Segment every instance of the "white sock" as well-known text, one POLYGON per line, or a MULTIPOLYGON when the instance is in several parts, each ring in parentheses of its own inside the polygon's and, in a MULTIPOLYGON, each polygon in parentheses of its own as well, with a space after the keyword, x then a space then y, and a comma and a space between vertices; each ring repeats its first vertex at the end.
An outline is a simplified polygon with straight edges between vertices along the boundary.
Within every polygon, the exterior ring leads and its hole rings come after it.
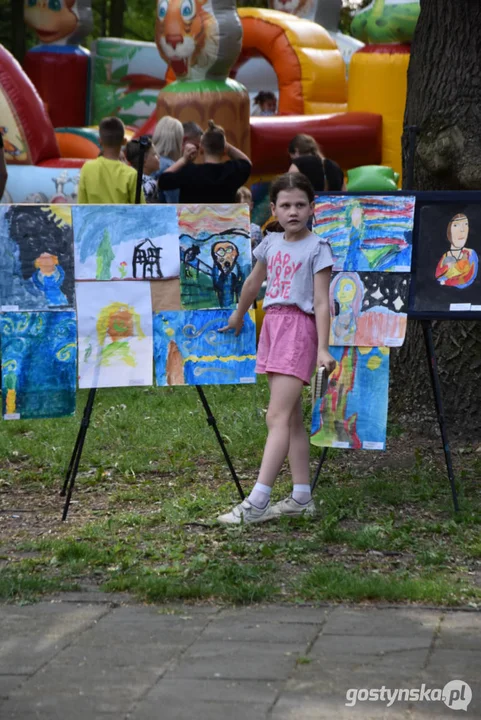
POLYGON ((257 481, 248 498, 249 502, 257 508, 262 509, 267 505, 269 501, 272 488, 271 487, 258 482, 257 481))
POLYGON ((310 485, 306 484, 294 484, 293 489, 292 496, 295 501, 300 504, 307 504, 311 499, 311 489, 310 485))

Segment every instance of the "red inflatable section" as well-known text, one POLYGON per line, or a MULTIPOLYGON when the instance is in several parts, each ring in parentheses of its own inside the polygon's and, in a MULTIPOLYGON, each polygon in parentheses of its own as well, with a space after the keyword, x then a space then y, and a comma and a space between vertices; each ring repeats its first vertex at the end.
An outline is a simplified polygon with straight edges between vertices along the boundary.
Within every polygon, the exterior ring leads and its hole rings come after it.
POLYGON ((251 117, 251 155, 253 163, 253 173, 257 175, 266 174, 270 175, 286 172, 290 162, 288 154, 288 143, 297 134, 307 134, 313 136, 321 147, 326 156, 335 161, 345 170, 362 165, 380 164, 382 156, 382 116, 369 113, 343 113, 332 115, 313 115, 270 117, 251 117))
POLYGON ((87 95, 89 68, 89 53, 81 47, 61 46, 53 48, 43 46, 29 51, 25 58, 24 65, 25 71, 32 81, 46 105, 53 127, 68 127, 83 126, 86 121, 87 95))
POLYGON ((0 45, 0 103, 7 102, 11 113, 17 124, 18 132, 21 136, 27 152, 26 164, 38 164, 43 161, 60 155, 58 146, 51 121, 35 88, 19 64, 5 48, 0 45))
MULTIPOLYGON (((383 120, 380 114, 360 113, 343 113, 331 115, 303 115, 260 117, 250 117, 251 137, 251 157, 253 164, 253 175, 274 175, 286 172, 289 165, 288 144, 296 134, 308 134, 314 137, 328 157, 337 162, 344 170, 363 165, 379 165, 382 160, 382 128, 383 120)), ((153 134, 157 120, 153 114, 136 133, 136 137, 153 134)))

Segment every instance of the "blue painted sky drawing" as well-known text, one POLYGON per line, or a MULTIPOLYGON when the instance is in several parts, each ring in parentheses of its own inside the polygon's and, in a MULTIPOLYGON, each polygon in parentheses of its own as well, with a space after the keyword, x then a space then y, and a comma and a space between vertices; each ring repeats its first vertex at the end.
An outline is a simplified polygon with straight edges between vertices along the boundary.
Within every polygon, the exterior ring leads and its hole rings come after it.
POLYGON ((324 397, 316 402, 312 416, 311 443, 321 447, 333 447, 351 449, 362 449, 381 450, 385 449, 387 421, 389 378, 389 348, 353 347, 330 347, 330 352, 336 360, 337 365, 329 380, 328 389, 324 397))
POLYGON ((335 258, 334 270, 355 271, 386 271, 409 272, 411 267, 412 247, 412 236, 415 202, 414 196, 329 196, 320 198, 316 201, 314 232, 329 241, 335 258))
POLYGON ((253 314, 246 315, 242 331, 237 338, 232 330, 219 334, 218 330, 227 324, 230 311, 220 310, 167 311, 154 314, 154 354, 157 385, 166 385, 185 384, 192 385, 254 383, 256 378, 255 374, 256 328, 253 314))
POLYGON ((71 311, 64 311, 48 312, 4 313, 0 318, 2 353, 2 411, 5 419, 50 418, 72 415, 75 411, 76 385, 76 360, 77 354, 75 313, 71 311))
POLYGON ((176 207, 167 205, 154 204, 148 205, 111 206, 107 205, 90 206, 86 205, 73 206, 72 215, 75 243, 75 279, 80 280, 149 279, 178 277, 180 268, 179 234, 176 207), (155 252, 158 248, 158 264, 155 260, 155 252))

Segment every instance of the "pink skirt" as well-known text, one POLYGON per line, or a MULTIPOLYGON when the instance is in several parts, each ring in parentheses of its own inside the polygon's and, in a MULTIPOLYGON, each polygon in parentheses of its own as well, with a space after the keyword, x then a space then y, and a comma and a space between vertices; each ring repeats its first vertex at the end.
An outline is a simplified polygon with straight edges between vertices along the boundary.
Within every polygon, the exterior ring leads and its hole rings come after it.
POLYGON ((315 370, 317 357, 318 338, 315 320, 315 316, 307 314, 294 305, 292 306, 272 306, 267 309, 263 322, 257 353, 256 372, 260 374, 275 373, 294 376, 299 378, 308 385, 315 370))

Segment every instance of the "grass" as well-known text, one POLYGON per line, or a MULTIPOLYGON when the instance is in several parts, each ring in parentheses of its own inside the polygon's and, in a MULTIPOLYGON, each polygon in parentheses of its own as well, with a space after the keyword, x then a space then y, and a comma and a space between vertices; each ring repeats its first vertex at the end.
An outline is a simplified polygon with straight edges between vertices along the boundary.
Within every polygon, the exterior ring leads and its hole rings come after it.
MULTIPOLYGON (((86 393, 80 393, 78 416, 56 421, 3 423, 0 450, 0 600, 28 602, 47 593, 98 587, 108 592, 126 591, 143 600, 160 603, 175 600, 249 603, 265 601, 314 602, 397 602, 481 606, 481 502, 479 488, 481 457, 467 448, 455 459, 462 512, 454 513, 440 448, 405 432, 398 422, 389 426, 388 454, 330 451, 316 495, 321 511, 319 520, 282 519, 277 523, 225 529, 215 525, 214 517, 237 501, 236 491, 194 388, 99 390, 67 524, 60 522, 62 500, 58 495, 79 424, 86 393)), ((244 488, 250 488, 262 455, 267 386, 261 381, 257 386, 209 388, 205 391, 244 488)), ((285 496, 291 489, 287 469, 274 489, 275 499, 285 496)))

